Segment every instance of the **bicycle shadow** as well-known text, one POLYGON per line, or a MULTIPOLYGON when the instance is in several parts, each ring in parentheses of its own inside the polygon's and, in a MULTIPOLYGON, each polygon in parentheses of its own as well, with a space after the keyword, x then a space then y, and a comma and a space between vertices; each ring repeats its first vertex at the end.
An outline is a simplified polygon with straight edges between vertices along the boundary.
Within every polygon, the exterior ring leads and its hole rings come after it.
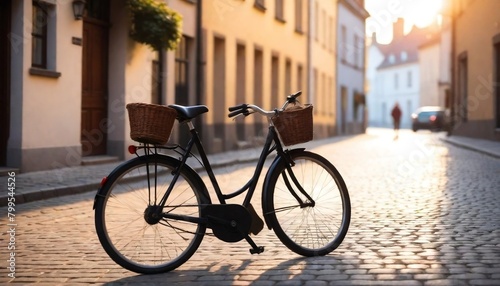
POLYGON ((141 275, 126 277, 110 282, 103 284, 106 285, 140 284, 149 285, 161 285, 166 284, 181 285, 268 285, 286 281, 295 285, 300 285, 314 281, 323 281, 332 285, 344 285, 349 284, 348 275, 343 272, 346 269, 356 268, 350 263, 348 267, 345 260, 353 262, 339 254, 331 254, 323 257, 299 257, 291 259, 282 259, 277 261, 268 259, 263 262, 263 260, 251 259, 241 260, 241 265, 227 264, 223 264, 219 262, 214 262, 202 268, 197 269, 181 270, 178 269, 171 272, 153 275, 141 275), (274 266, 267 269, 267 264, 274 266))

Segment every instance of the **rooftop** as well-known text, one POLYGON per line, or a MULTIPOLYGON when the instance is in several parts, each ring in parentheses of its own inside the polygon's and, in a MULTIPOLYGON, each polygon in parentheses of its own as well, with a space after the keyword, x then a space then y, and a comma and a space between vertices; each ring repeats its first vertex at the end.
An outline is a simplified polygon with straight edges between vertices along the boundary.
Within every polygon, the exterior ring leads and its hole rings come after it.
POLYGON ((415 25, 409 33, 405 35, 403 34, 404 20, 400 18, 397 22, 394 23, 394 33, 392 42, 386 45, 374 43, 384 55, 384 61, 376 69, 381 69, 404 64, 416 62, 418 61, 418 49, 424 45, 427 44, 433 43, 438 40, 440 36, 438 25, 433 25, 423 28, 418 28, 415 25))

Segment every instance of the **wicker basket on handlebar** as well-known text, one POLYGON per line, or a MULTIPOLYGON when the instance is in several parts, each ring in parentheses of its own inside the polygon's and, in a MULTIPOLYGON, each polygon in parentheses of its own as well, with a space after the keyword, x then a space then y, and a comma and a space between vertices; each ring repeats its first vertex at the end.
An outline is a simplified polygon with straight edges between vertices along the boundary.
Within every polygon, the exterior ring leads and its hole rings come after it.
POLYGON ((129 114, 130 130, 130 137, 135 141, 148 144, 163 145, 167 143, 169 139, 177 113, 174 109, 169 107, 155 104, 135 103, 131 103, 126 106, 129 114))
POLYGON ((303 143, 313 140, 313 117, 312 115, 313 107, 310 103, 303 106, 293 106, 278 114, 279 115, 272 118, 273 123, 280 137, 283 144, 287 146, 303 143))

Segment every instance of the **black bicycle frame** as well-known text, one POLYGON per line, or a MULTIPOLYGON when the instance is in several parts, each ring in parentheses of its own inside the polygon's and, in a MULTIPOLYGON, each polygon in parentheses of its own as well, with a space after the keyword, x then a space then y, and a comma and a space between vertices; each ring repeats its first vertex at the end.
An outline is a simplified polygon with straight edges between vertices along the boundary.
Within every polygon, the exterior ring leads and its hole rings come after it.
POLYGON ((182 169, 191 153, 193 146, 196 145, 202 163, 211 181, 220 204, 226 204, 226 200, 236 197, 248 190, 247 194, 242 205, 246 208, 250 203, 251 199, 255 191, 259 177, 263 169, 266 160, 269 154, 275 150, 277 150, 278 156, 286 156, 276 133, 274 126, 270 126, 266 140, 253 175, 250 179, 241 189, 229 194, 223 194, 216 178, 201 141, 198 132, 193 128, 190 130, 191 138, 187 145, 181 158, 181 163, 174 172, 174 177, 169 187, 160 202, 160 205, 164 205, 182 169), (272 147, 273 141, 275 145, 272 147))
POLYGON ((255 191, 258 181, 263 169, 266 160, 270 153, 276 150, 279 157, 285 159, 287 171, 292 181, 299 190, 309 201, 307 202, 302 201, 296 193, 289 182, 285 174, 283 174, 285 178, 286 184, 292 195, 295 197, 302 208, 308 206, 314 205, 314 201, 305 191, 299 183, 292 171, 291 167, 295 164, 290 157, 283 149, 274 126, 270 125, 268 134, 253 175, 250 179, 241 189, 229 194, 224 194, 221 190, 205 151, 197 131, 193 128, 190 128, 191 138, 181 158, 181 162, 174 172, 174 176, 170 185, 159 204, 160 206, 164 205, 180 174, 180 170, 182 169, 191 153, 193 146, 196 145, 200 158, 213 186, 220 204, 226 204, 226 200, 236 197, 248 190, 242 205, 248 207, 255 191))

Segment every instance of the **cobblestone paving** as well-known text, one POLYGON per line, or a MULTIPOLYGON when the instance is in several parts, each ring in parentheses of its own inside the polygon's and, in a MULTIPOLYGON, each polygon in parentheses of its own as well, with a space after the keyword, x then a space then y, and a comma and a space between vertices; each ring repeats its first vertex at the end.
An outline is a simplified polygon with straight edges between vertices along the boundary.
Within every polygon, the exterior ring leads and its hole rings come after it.
MULTIPOLYGON (((206 236, 196 254, 184 265, 172 272, 158 275, 142 276, 120 268, 103 251, 95 234, 92 208, 93 192, 16 205, 15 254, 16 279, 8 278, 9 251, 6 246, 11 238, 7 226, 7 207, 1 207, 0 266, 0 283, 11 282, 23 284, 34 283, 53 285, 85 284, 94 283, 102 284, 233 285, 500 285, 500 160, 442 143, 434 134, 424 132, 415 134, 403 132, 398 140, 393 140, 391 132, 378 131, 375 133, 346 138, 333 144, 316 146, 313 150, 327 157, 342 173, 350 191, 352 207, 352 221, 347 237, 339 248, 326 257, 304 258, 296 255, 281 244, 272 231, 265 229, 255 238, 257 244, 266 246, 266 251, 259 255, 250 255, 245 241, 231 244, 206 236)), ((230 190, 242 185, 252 170, 251 164, 224 168, 217 171, 223 189, 230 190)), ((256 197, 256 210, 261 208, 256 197)))

